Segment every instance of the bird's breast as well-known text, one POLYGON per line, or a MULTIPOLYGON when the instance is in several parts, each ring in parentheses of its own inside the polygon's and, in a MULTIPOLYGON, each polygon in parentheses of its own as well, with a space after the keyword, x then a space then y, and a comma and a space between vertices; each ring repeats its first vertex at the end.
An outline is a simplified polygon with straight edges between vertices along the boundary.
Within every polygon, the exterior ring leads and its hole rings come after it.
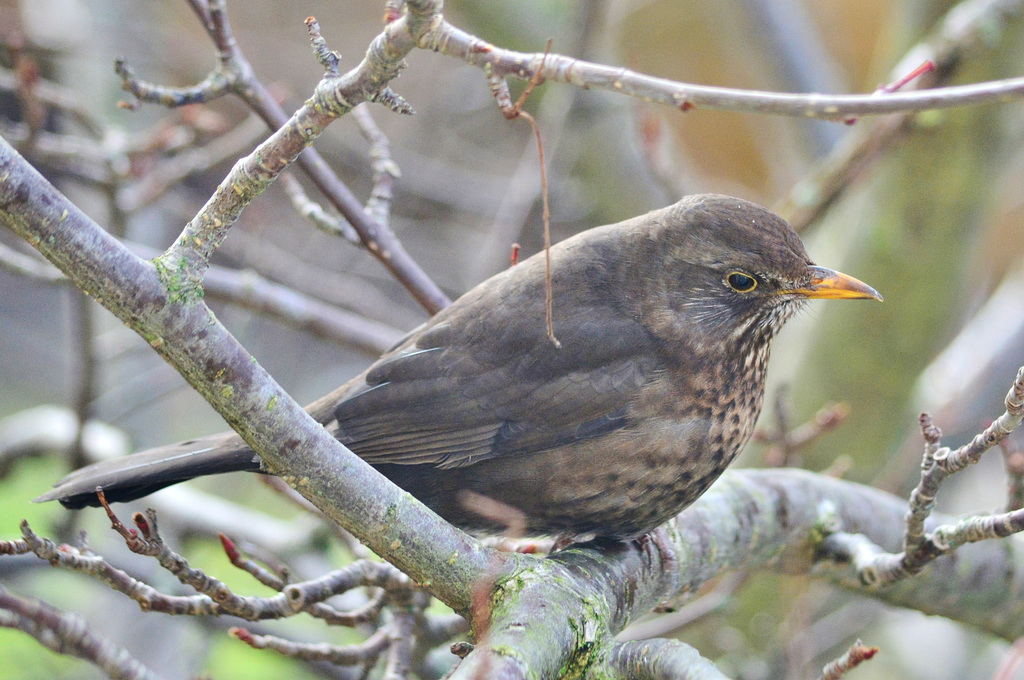
POLYGON ((767 344, 747 341, 736 347, 690 355, 684 367, 679 365, 654 375, 636 394, 630 406, 631 435, 639 448, 649 456, 661 458, 664 464, 720 471, 731 461, 751 436, 762 406, 765 371, 768 357, 767 344), (735 357, 734 361, 722 361, 722 356, 735 357))

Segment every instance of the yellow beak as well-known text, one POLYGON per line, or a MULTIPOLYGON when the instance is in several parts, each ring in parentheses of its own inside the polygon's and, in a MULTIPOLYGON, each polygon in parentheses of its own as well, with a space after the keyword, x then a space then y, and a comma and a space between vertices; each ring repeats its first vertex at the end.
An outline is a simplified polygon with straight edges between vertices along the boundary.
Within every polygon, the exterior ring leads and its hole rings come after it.
POLYGON ((790 290, 786 293, 798 294, 813 299, 874 299, 879 301, 883 300, 882 296, 873 288, 853 277, 823 267, 814 266, 810 268, 815 275, 807 287, 790 290))

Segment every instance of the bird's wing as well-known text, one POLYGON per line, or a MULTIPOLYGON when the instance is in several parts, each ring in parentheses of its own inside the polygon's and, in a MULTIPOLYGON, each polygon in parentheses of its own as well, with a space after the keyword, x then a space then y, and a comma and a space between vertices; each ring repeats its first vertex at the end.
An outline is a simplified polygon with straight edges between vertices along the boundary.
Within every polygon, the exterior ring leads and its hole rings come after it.
POLYGON ((638 388, 657 370, 649 334, 633 317, 603 302, 576 302, 556 310, 555 332, 561 344, 557 349, 547 337, 543 314, 532 303, 522 318, 514 314, 479 314, 479 318, 464 318, 481 310, 462 310, 459 317, 427 326, 367 371, 364 383, 349 393, 336 408, 339 438, 369 463, 418 464, 455 467, 510 453, 550 449, 576 440, 595 437, 626 425, 628 404, 638 388))

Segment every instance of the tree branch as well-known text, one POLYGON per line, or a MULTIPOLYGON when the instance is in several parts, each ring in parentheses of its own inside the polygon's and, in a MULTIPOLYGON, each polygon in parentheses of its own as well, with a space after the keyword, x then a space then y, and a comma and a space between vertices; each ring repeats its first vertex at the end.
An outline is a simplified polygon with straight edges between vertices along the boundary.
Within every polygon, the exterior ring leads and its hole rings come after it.
POLYGON ((32 168, 13 148, 0 138, 0 218, 82 288, 144 338, 199 391, 260 456, 270 471, 280 474, 336 522, 368 542, 372 549, 418 580, 432 583, 431 591, 457 611, 469 611, 471 599, 464 585, 478 580, 489 568, 488 550, 443 521, 347 450, 304 410, 262 369, 201 301, 177 288, 166 289, 157 264, 139 259, 87 217, 32 168))
POLYGON ((665 600, 695 593, 706 581, 735 568, 765 568, 792 574, 813 575, 893 604, 967 623, 1011 641, 1024 634, 1024 551, 1017 543, 991 541, 963 547, 954 556, 942 556, 916 577, 877 588, 866 588, 849 565, 837 565, 818 552, 822 504, 827 504, 842 527, 892 551, 902 543, 906 501, 878 490, 796 469, 728 470, 705 495, 659 531, 660 537, 628 543, 574 546, 542 560, 525 555, 514 555, 517 565, 508 577, 496 578, 490 626, 453 678, 485 677, 555 677, 566 668, 587 668, 612 650, 613 637, 629 622, 665 600))
POLYGON ((529 80, 539 75, 543 81, 565 83, 584 89, 603 89, 655 103, 672 106, 685 111, 699 108, 841 121, 849 116, 873 115, 960 107, 988 103, 1003 103, 1024 98, 1024 77, 917 91, 854 95, 792 94, 698 85, 649 76, 629 69, 596 64, 554 53, 523 53, 496 47, 442 20, 419 39, 418 46, 458 58, 501 77, 513 77, 529 80))
POLYGON ((157 675, 129 655, 127 651, 108 640, 91 632, 89 623, 78 615, 60 611, 44 602, 13 595, 0 586, 0 627, 14 628, 24 631, 38 640, 40 644, 55 652, 75 656, 90 661, 115 680, 160 680, 157 675))

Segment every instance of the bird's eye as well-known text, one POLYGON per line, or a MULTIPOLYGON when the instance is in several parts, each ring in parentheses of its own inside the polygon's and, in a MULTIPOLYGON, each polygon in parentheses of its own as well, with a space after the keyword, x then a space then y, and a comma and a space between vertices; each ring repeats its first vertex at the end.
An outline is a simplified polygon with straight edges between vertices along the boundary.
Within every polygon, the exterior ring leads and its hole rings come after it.
POLYGON ((739 272, 732 272, 726 276, 726 282, 734 290, 741 293, 746 293, 755 289, 757 285, 757 280, 752 276, 739 272))

